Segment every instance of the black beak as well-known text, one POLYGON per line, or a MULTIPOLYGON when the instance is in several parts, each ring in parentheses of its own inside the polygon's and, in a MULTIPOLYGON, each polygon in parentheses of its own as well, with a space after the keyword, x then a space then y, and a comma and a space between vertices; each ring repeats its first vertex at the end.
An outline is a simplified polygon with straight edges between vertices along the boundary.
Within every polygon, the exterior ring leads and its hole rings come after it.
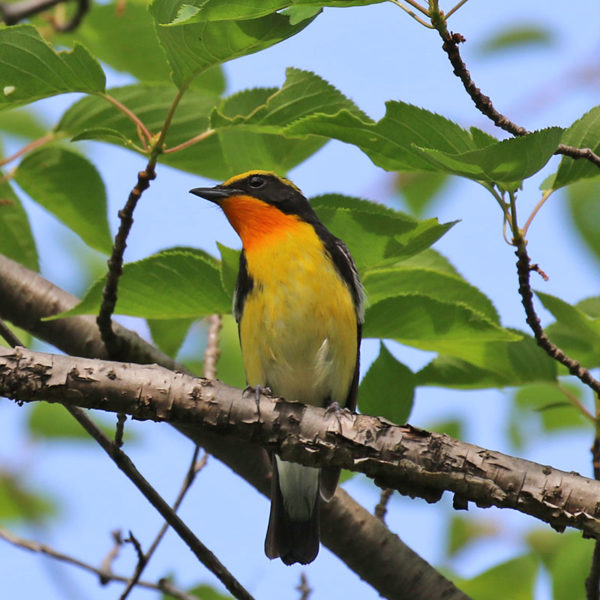
POLYGON ((190 190, 190 193, 208 200, 215 203, 219 204, 221 200, 222 200, 236 193, 236 190, 226 189, 225 189, 218 186, 210 188, 195 188, 190 190))

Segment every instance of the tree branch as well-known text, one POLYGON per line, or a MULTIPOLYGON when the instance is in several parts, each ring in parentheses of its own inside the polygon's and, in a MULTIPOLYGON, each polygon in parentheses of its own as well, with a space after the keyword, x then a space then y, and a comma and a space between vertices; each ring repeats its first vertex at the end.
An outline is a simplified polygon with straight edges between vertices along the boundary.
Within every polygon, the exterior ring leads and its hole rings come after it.
MULTIPOLYGON (((396 535, 343 491, 339 489, 333 501, 323 507, 321 514, 321 540, 351 569, 386 598, 402 600, 428 600, 440 596, 447 600, 467 600, 467 596, 401 541, 396 535)), ((78 302, 77 298, 55 286, 32 271, 7 258, 0 255, 0 317, 8 320, 67 353, 98 358, 108 358, 93 316, 82 316, 43 322, 42 318, 68 310, 78 302)), ((179 430, 225 464, 267 497, 270 492, 270 466, 261 447, 207 431, 181 426, 179 430)), ((181 371, 186 369, 136 335, 115 323, 115 332, 127 339, 128 361, 154 363, 181 371)))
MULTIPOLYGON (((89 572, 96 574, 105 583, 112 581, 126 583, 130 581, 127 577, 115 574, 109 569, 97 568, 76 558, 58 551, 48 545, 22 538, 3 528, 0 528, 0 538, 17 547, 36 553, 40 553, 66 563, 71 564, 89 572)), ((179 600, 197 600, 197 597, 186 593, 176 587, 165 579, 162 579, 155 583, 144 581, 138 581, 136 585, 144 588, 161 591, 170 595, 179 600)))
POLYGON ((154 365, 135 365, 75 358, 29 351, 21 348, 0 349, 0 393, 21 402, 43 400, 115 412, 124 412, 139 420, 165 421, 203 429, 220 435, 227 434, 278 452, 283 459, 311 466, 337 466, 366 474, 379 485, 435 503, 445 490, 453 491, 462 502, 471 501, 482 507, 494 506, 512 508, 546 522, 560 532, 568 525, 582 530, 586 536, 600 538, 600 482, 472 445, 408 426, 397 426, 381 418, 344 412, 340 416, 328 414, 327 410, 262 395, 260 419, 257 414, 254 398, 222 383, 175 373, 154 365))

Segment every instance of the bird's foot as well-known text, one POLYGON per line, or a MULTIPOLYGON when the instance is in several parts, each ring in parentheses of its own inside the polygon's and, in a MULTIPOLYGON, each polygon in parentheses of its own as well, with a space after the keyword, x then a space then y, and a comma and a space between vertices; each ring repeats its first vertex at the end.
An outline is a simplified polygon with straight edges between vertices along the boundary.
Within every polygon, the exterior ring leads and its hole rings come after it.
POLYGON ((261 393, 270 396, 272 395, 272 391, 269 387, 265 386, 258 385, 256 386, 247 386, 243 391, 244 396, 248 394, 253 393, 255 398, 257 413, 258 423, 261 419, 260 402, 261 393))

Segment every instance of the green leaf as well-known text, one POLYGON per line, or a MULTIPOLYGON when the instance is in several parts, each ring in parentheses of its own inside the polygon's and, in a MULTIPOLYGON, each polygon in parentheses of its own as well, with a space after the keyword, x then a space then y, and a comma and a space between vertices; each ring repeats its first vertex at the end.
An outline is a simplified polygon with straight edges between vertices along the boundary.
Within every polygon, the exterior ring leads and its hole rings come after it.
MULTIPOLYGON (((222 131, 214 132, 201 141, 180 151, 160 155, 159 160, 170 166, 218 180, 225 180, 235 173, 260 168, 284 174, 318 150, 324 144, 324 140, 318 138, 302 139, 287 139, 280 135, 257 133, 252 131, 229 127, 222 131)), ((101 98, 89 97, 78 101, 66 111, 57 128, 57 132, 80 139, 89 138, 99 139, 131 148, 139 142, 135 125, 123 113, 101 98)), ((153 133, 160 130, 176 92, 171 86, 157 85, 145 83, 110 90, 110 94, 135 113, 153 133)), ((180 101, 166 139, 167 148, 174 147, 208 130, 209 125, 209 114, 214 106, 214 97, 189 88, 180 101)))
POLYGON ((39 271, 37 250, 30 226, 28 217, 23 208, 19 199, 7 181, 0 181, 0 253, 20 263, 34 271, 39 271))
POLYGON ((175 358, 179 350, 185 339, 194 319, 148 319, 147 321, 154 343, 165 353, 174 358, 175 358))
POLYGON ((178 87, 186 86, 195 76, 212 66, 265 49, 296 34, 312 22, 314 16, 292 25, 288 16, 284 14, 275 13, 251 20, 230 20, 185 24, 176 24, 178 13, 184 4, 181 0, 154 0, 150 7, 150 11, 155 20, 157 33, 172 70, 172 79, 178 87))
POLYGON ((506 342, 490 342, 474 345, 470 356, 455 357, 442 355, 434 359, 416 374, 418 385, 430 385, 461 389, 478 389, 514 386, 537 382, 555 382, 557 374, 557 364, 540 349, 533 338, 518 332, 521 336, 521 340, 506 342))
POLYGON ((90 247, 109 255, 113 246, 107 218, 106 195, 104 185, 100 175, 96 169, 86 158, 72 150, 57 146, 47 146, 26 155, 17 168, 15 179, 21 188, 36 202, 54 214, 57 218, 81 237, 90 247))
POLYGON ((600 259, 600 178, 596 178, 577 182, 567 187, 567 192, 568 204, 571 216, 582 238, 598 260, 600 259))
POLYGON ((447 421, 437 422, 427 425, 427 430, 439 433, 443 433, 454 439, 459 440, 464 439, 463 430, 464 429, 463 424, 460 420, 449 420, 447 421))
POLYGON ((228 295, 232 298, 234 293, 239 269, 240 251, 229 248, 217 242, 221 257, 221 281, 224 289, 228 295))
POLYGON ((420 349, 438 352, 477 364, 484 360, 485 344, 491 342, 509 342, 521 339, 519 335, 501 327, 483 316, 458 303, 443 302, 421 294, 388 297, 366 308, 364 337, 389 338, 420 349))
POLYGON ((105 76, 99 64, 83 46, 76 44, 72 51, 55 52, 49 44, 42 38, 34 27, 27 25, 17 25, 0 29, 0 81, 2 85, 0 92, 0 110, 30 103, 40 99, 59 94, 71 92, 100 93, 105 90, 105 76))
POLYGON ((546 529, 535 531, 529 534, 528 541, 533 550, 538 554, 547 568, 552 579, 552 591, 554 599, 586 600, 585 586, 583 584, 588 577, 594 548, 594 540, 583 539, 580 532, 569 532, 561 534, 546 529))
POLYGON ((223 315, 222 328, 219 337, 219 346, 221 351, 221 355, 218 363, 217 376, 218 378, 229 385, 241 388, 246 386, 246 381, 242 355, 239 340, 237 325, 232 315, 223 315))
POLYGON ((499 529, 493 522, 480 519, 476 520, 471 516, 467 518, 453 513, 451 520, 447 540, 447 552, 449 556, 453 556, 473 542, 498 534, 499 529))
MULTIPOLYGON (((206 584, 201 584, 194 587, 188 591, 189 597, 198 598, 204 600, 233 600, 231 596, 223 594, 214 589, 213 587, 206 584)), ((166 593, 162 595, 162 600, 176 600, 176 598, 166 593)))
POLYGON ((441 191, 448 184, 448 176, 445 174, 426 172, 418 172, 408 173, 402 172, 397 174, 395 181, 396 190, 401 194, 412 213, 418 216, 422 216, 436 199, 441 191))
POLYGON ((546 28, 540 27, 539 24, 526 24, 520 23, 504 28, 498 32, 487 36, 484 42, 479 46, 478 50, 481 55, 491 55, 508 50, 516 50, 518 51, 529 48, 544 47, 549 47, 555 44, 556 40, 555 33, 546 28))
POLYGON ((472 150, 476 147, 470 134, 456 124, 439 115, 406 103, 391 101, 386 104, 387 108, 385 116, 377 123, 343 109, 334 115, 326 115, 316 114, 297 121, 286 128, 285 135, 322 135, 355 145, 365 152, 376 165, 391 171, 440 171, 439 167, 433 165, 416 147, 437 149, 442 152, 459 154, 472 150))
POLYGON ((288 67, 286 71, 286 79, 281 89, 256 89, 244 91, 224 100, 211 116, 211 128, 223 128, 229 126, 241 126, 262 132, 281 133, 283 128, 292 123, 313 114, 326 115, 334 115, 343 109, 362 119, 369 119, 355 104, 325 80, 311 72, 288 67))
POLYGON ((416 267, 429 268, 445 274, 452 275, 462 278, 458 272, 448 260, 438 252, 430 248, 403 260, 402 265, 409 267, 416 267))
POLYGON ((567 303, 556 297, 540 292, 535 292, 545 307, 555 316, 556 322, 547 327, 546 331, 551 340, 569 356, 578 360, 586 367, 596 367, 600 360, 600 319, 591 319, 580 309, 567 303))
POLYGON ((526 386, 516 390, 510 418, 511 428, 517 435, 519 441, 532 439, 541 428, 546 432, 583 427, 590 424, 576 407, 569 400, 567 393, 572 397, 581 401, 582 391, 580 387, 564 384, 560 387, 555 383, 546 383, 526 386))
POLYGON ((491 301, 479 290, 458 276, 450 275, 430 269, 401 265, 395 268, 374 270, 367 273, 363 279, 363 284, 367 292, 367 296, 370 304, 374 304, 387 297, 403 295, 420 294, 442 301, 461 304, 499 324, 499 317, 491 301))
POLYGON ((50 498, 26 487, 17 475, 4 471, 0 471, 0 522, 24 521, 37 523, 41 523, 57 513, 57 507, 50 498))
POLYGON ((347 244, 354 258, 360 273, 364 274, 369 269, 394 265, 400 261, 420 252, 438 240, 454 223, 439 224, 436 218, 419 221, 408 215, 376 203, 356 198, 334 194, 326 194, 311 199, 311 204, 326 227, 347 244))
MULTIPOLYGON (((586 113, 566 130, 561 140, 563 144, 580 148, 589 148, 597 154, 600 150, 600 106, 596 106, 586 113)), ((561 161, 552 187, 556 189, 585 178, 596 177, 598 173, 598 167, 589 161, 584 159, 576 160, 565 155, 561 161)))
POLYGON ((176 22, 182 24, 229 20, 241 20, 254 19, 278 12, 289 7, 318 7, 339 7, 364 6, 381 2, 382 0, 279 0, 270 0, 250 1, 233 3, 229 0, 205 0, 197 5, 182 5, 187 9, 182 16, 181 12, 176 22))
POLYGON ((427 148, 416 149, 439 170, 450 174, 459 175, 482 182, 501 184, 512 187, 541 170, 555 152, 561 140, 563 129, 554 127, 531 133, 527 135, 509 139, 478 149, 458 154, 427 148))
POLYGON ((477 600, 504 600, 508 598, 512 600, 529 600, 533 597, 534 587, 538 566, 537 561, 530 553, 523 556, 504 562, 492 568, 469 580, 459 579, 455 580, 456 585, 467 595, 477 600))
POLYGON ((590 297, 582 300, 576 304, 576 307, 582 311, 590 317, 594 319, 600 318, 600 296, 596 296, 594 297, 590 297))
POLYGON ((381 343, 379 356, 372 364, 361 382, 359 392, 359 409, 364 414, 381 416, 395 423, 402 424, 407 423, 413 406, 415 385, 414 373, 407 367, 395 358, 388 350, 385 344, 381 343))
MULTIPOLYGON (((195 318, 215 313, 227 313, 231 311, 230 300, 221 285, 219 263, 214 258, 203 251, 191 248, 173 248, 160 252, 142 260, 124 265, 120 282, 115 313, 154 319, 176 319, 195 318)), ((101 278, 94 283, 80 303, 58 317, 97 313, 100 306, 105 279, 101 278)))
POLYGON ((24 109, 15 109, 13 110, 6 110, 0 113, 0 130, 3 135, 11 135, 33 140, 41 137, 48 131, 48 127, 41 121, 39 115, 24 109))
MULTIPOLYGON (((33 439, 43 439, 47 441, 62 441, 66 440, 92 442, 94 441, 72 416, 61 406, 44 402, 36 402, 29 413, 28 420, 28 429, 33 439)), ((99 418, 94 414, 93 419, 97 426, 110 438, 114 438, 116 422, 106 418, 99 418)), ((128 435, 126 431, 126 439, 131 439, 128 435)))

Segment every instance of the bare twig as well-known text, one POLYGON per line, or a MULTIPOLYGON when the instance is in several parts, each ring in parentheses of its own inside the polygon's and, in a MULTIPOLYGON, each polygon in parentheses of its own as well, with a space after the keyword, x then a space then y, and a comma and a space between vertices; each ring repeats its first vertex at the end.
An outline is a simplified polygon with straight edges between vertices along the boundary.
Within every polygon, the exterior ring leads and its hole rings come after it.
MULTIPOLYGON (((123 539, 120 530, 115 530, 110 533, 114 542, 113 546, 101 563, 100 570, 104 572, 112 572, 112 565, 114 561, 118 556, 123 545, 123 539)), ((101 575, 100 580, 103 585, 107 583, 110 580, 101 575)))
POLYGON ((8 327, 1 319, 0 321, 0 336, 2 336, 8 344, 12 347, 22 346, 21 342, 17 337, 8 327))
POLYGON ((29 17, 40 13, 67 0, 22 0, 21 2, 7 3, 0 4, 0 19, 7 25, 14 25, 29 17))
POLYGON ((214 554, 199 540, 189 528, 174 512, 158 493, 141 474, 127 455, 108 439, 102 432, 85 414, 81 409, 73 406, 66 406, 69 411, 83 427, 99 444, 120 469, 127 476, 177 533, 195 555, 223 584, 237 599, 252 600, 252 597, 220 562, 214 554))
POLYGON ((215 379, 217 375, 217 363, 220 356, 219 339, 219 333, 222 327, 222 317, 218 314, 214 314, 207 318, 208 322, 207 346, 204 353, 203 376, 208 379, 215 379))
POLYGON ((64 23, 60 22, 56 19, 52 19, 52 24, 55 30, 59 32, 69 32, 75 30, 80 24, 85 15, 89 10, 89 0, 77 0, 77 6, 75 14, 64 23))
MULTIPOLYGON (((126 583, 130 580, 127 577, 115 574, 109 569, 97 568, 78 559, 58 551, 47 545, 22 538, 3 528, 0 528, 0 537, 15 546, 32 552, 46 555, 55 559, 78 567, 89 572, 96 574, 101 580, 106 582, 111 581, 126 583)), ((191 595, 177 588, 170 583, 164 580, 160 580, 156 583, 145 581, 139 581, 137 585, 144 588, 148 589, 161 591, 169 594, 180 600, 198 600, 196 596, 191 595)))
POLYGON ((124 428, 127 417, 124 413, 118 413, 117 418, 117 424, 115 434, 115 443, 119 448, 122 447, 123 443, 124 428))
MULTIPOLYGON (((454 69, 454 73, 461 81, 466 91, 473 101, 477 109, 494 122, 496 126, 516 136, 522 136, 529 133, 526 128, 519 126, 497 110, 489 97, 484 94, 474 83, 466 66, 460 55, 458 44, 465 40, 460 34, 453 34, 448 31, 445 18, 438 10, 431 15, 432 23, 439 33, 443 41, 442 47, 454 69)), ((585 159, 600 167, 600 157, 589 148, 579 148, 560 144, 554 154, 564 155, 576 159, 585 159)))
POLYGON ((117 294, 118 282, 122 272, 123 257, 126 246, 126 241, 133 222, 133 212, 143 192, 149 187, 150 183, 156 176, 154 171, 155 161, 150 160, 145 170, 138 173, 137 183, 131 192, 125 206, 119 213, 121 223, 114 242, 112 254, 108 261, 108 271, 103 293, 103 299, 97 319, 98 327, 107 350, 110 356, 115 359, 119 359, 123 355, 122 340, 115 334, 112 324, 112 316, 117 300, 117 294))
POLYGON ((305 571, 302 571, 300 575, 300 582, 296 589, 300 592, 300 596, 299 600, 308 600, 312 591, 308 583, 308 580, 305 571))
MULTIPOLYGON (((162 540, 169 526, 168 520, 165 522, 148 550, 139 560, 134 573, 127 587, 121 595, 120 600, 125 600, 140 578, 145 567, 156 549, 162 540)), ((175 513, 177 511, 185 495, 190 488, 194 480, 196 475, 206 464, 208 455, 206 453, 199 462, 198 459, 200 447, 196 444, 192 457, 190 465, 177 498, 174 503, 172 508, 175 513)))
POLYGON ((374 510, 374 514, 377 518, 383 522, 385 522, 385 516, 387 512, 387 505, 393 493, 392 489, 387 488, 381 491, 380 499, 374 510))
POLYGON ((537 343, 549 356, 566 367, 570 373, 579 379, 599 396, 600 392, 600 381, 594 378, 588 370, 583 367, 578 361, 567 356, 562 350, 552 343, 543 329, 539 318, 533 305, 533 294, 530 284, 530 259, 526 249, 526 241, 519 235, 513 241, 516 246, 517 266, 519 281, 519 292, 526 315, 526 321, 533 332, 537 343))

